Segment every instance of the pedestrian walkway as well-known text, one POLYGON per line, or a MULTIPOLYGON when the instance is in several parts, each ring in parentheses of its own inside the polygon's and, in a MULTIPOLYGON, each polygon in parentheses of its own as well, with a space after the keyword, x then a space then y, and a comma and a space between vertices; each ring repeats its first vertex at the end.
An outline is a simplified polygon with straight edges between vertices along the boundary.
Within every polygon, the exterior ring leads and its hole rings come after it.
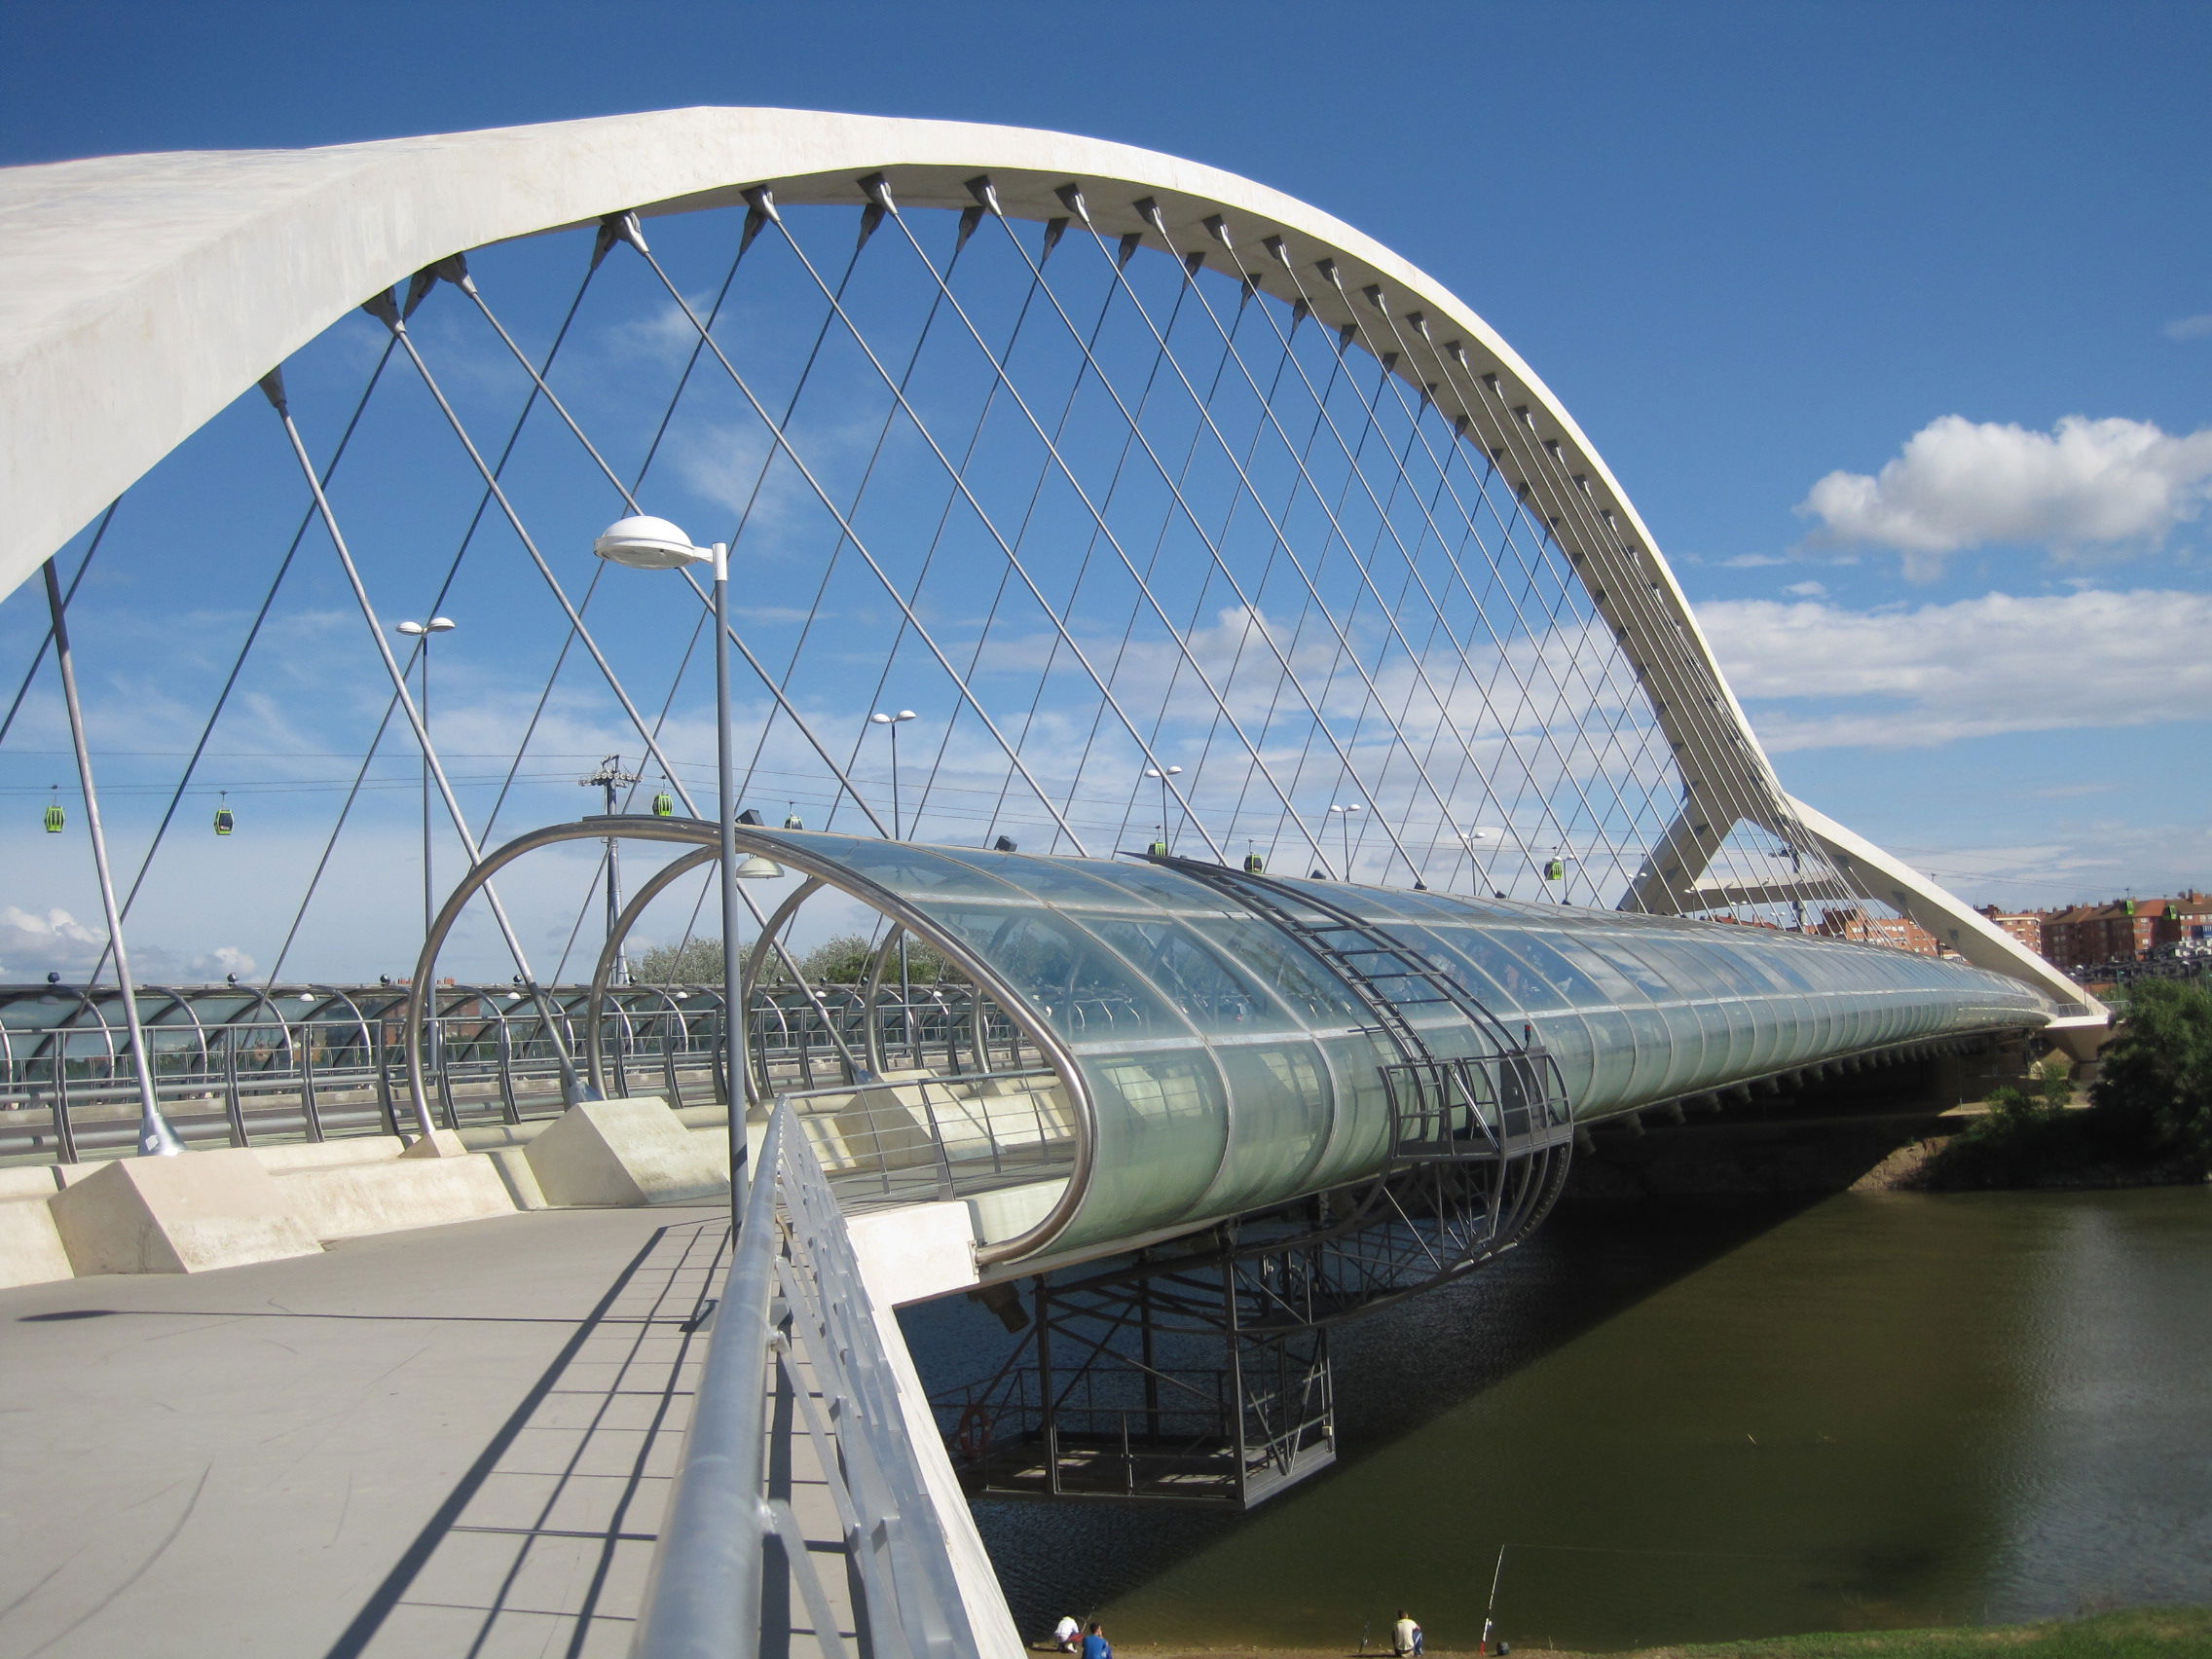
MULTIPOLYGON (((320 1255, 195 1276, 108 1276, 0 1292, 0 1656, 85 1659, 129 1652, 168 1657, 616 1654, 626 1650, 705 1343, 699 1316, 728 1247, 725 1215, 707 1208, 554 1211, 350 1241, 320 1255)), ((801 1490, 814 1474, 795 1465, 782 1473, 801 1490)), ((794 1501, 802 1521, 826 1506, 794 1501)))

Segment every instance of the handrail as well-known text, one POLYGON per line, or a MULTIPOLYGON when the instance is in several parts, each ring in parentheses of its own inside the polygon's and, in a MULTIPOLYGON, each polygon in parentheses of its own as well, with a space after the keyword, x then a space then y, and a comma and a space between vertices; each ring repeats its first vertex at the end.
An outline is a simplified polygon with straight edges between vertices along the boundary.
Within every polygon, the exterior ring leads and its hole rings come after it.
POLYGON ((634 1652, 641 1659, 717 1659, 757 1648, 761 1590, 762 1473, 766 1443, 763 1411, 781 1235, 775 1208, 784 1178, 783 1147, 792 1115, 779 1110, 769 1124, 732 1254, 675 1482, 652 1563, 634 1652))
MULTIPOLYGON (((965 1659, 1008 1647, 1013 1624, 995 1585, 961 1580, 949 1532, 903 1404, 896 1369, 841 1211, 790 1104, 771 1115, 729 1267, 632 1650, 634 1659, 756 1659, 763 1649, 762 1609, 783 1604, 806 1619, 826 1654, 845 1651, 830 1593, 787 1498, 771 1489, 767 1476, 793 1458, 767 1456, 772 1440, 789 1435, 794 1457, 810 1450, 835 1501, 845 1560, 828 1564, 839 1594, 849 1593, 859 1651, 882 1659, 965 1659), (788 1572, 794 1595, 770 1600, 763 1592, 770 1571, 788 1572), (772 1385, 789 1390, 794 1410, 770 1414, 765 1410, 772 1385), (777 1558, 765 1547, 772 1534, 784 1545, 777 1558)), ((779 1629, 769 1645, 780 1650, 789 1632, 779 1629)))

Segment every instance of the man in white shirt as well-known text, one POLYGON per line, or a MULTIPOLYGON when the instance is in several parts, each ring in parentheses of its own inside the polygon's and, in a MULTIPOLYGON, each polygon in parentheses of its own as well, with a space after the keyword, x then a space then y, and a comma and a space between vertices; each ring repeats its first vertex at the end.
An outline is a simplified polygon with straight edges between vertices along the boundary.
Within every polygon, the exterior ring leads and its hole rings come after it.
POLYGON ((1405 1609, 1399 1609, 1393 1632, 1394 1653, 1402 1659, 1422 1653, 1422 1631, 1405 1609))
POLYGON ((1075 1651, 1082 1633, 1080 1623, 1072 1615, 1063 1615, 1053 1631, 1053 1642, 1059 1650, 1065 1652, 1075 1651))

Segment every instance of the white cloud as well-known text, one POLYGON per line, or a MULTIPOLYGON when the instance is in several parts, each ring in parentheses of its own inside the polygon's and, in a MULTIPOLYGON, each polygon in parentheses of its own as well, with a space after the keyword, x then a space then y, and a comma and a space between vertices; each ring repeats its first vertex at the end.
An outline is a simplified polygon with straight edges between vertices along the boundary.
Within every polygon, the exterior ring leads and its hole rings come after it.
MULTIPOLYGON (((33 982, 51 972, 60 972, 67 980, 90 973, 102 958, 107 936, 79 922, 69 910, 54 906, 40 912, 9 904, 0 908, 0 980, 33 982)), ((228 945, 188 959, 156 945, 132 949, 133 974, 143 982, 213 981, 229 974, 249 977, 256 964, 251 954, 228 945)))
POLYGON ((1782 555, 1752 553, 1728 557, 1717 562, 1722 569, 1751 569, 1781 566, 1793 562, 1782 555))
POLYGON ((2168 339, 2176 341, 2188 341, 2212 337, 2212 313, 2205 313, 2176 319, 2165 324, 2163 332, 2168 339))
POLYGON ((2150 422, 2067 416, 2048 433, 1951 415, 1935 421, 1914 435, 1877 476, 1836 470, 1818 481, 1796 511, 1824 521, 1824 538, 1873 543, 1900 550, 1923 574, 1948 553, 1990 543, 2046 543, 2059 550, 2134 541, 2155 541, 2200 511, 2212 488, 2212 428, 2175 437, 2150 422))
POLYGON ((1740 695, 1768 707, 1753 710, 1753 723, 1766 747, 1775 752, 1843 746, 1914 747, 1998 733, 2212 719, 2212 594, 2172 591, 2091 591, 2021 598, 1998 592, 1956 603, 1861 611, 1816 602, 1733 601, 1701 606, 1699 616, 1740 695), (1845 700, 1841 707, 1805 708, 1812 699, 1845 700))
POLYGON ((1828 591, 1825 584, 1816 580, 1806 580, 1788 585, 1783 591, 1793 597, 1811 599, 1825 598, 1828 591))
POLYGON ((0 963, 12 980, 29 980, 55 970, 67 974, 90 969, 102 951, 106 935, 84 927, 65 909, 54 908, 40 914, 14 905, 0 906, 0 963))

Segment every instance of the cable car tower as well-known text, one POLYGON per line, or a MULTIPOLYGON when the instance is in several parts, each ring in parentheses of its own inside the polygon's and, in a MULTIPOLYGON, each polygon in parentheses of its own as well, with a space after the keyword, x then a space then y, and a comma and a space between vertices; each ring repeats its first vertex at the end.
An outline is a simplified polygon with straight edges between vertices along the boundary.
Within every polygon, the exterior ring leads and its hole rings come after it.
MULTIPOLYGON (((579 780, 579 786, 600 788, 603 793, 603 813, 611 818, 618 813, 617 790, 637 785, 642 781, 640 774, 623 769, 619 755, 612 755, 604 758, 594 772, 579 780)), ((614 937, 621 908, 618 841, 610 836, 606 841, 606 910, 608 937, 614 937)), ((625 985, 633 981, 626 955, 618 952, 614 966, 613 981, 625 985)))

